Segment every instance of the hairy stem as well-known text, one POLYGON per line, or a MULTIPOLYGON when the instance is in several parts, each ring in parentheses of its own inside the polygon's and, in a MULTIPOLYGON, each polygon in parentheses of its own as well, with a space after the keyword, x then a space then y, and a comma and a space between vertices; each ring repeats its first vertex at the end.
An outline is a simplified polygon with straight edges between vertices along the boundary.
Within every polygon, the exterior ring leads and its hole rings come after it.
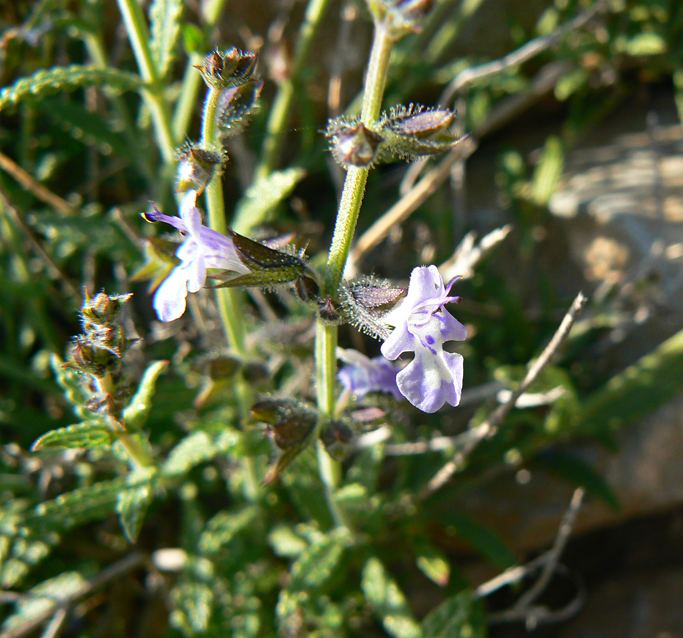
POLYGON ((309 0, 303 22, 298 35, 296 51, 290 67, 288 76, 280 84, 269 114, 261 162, 257 169, 257 177, 266 176, 276 168, 281 152, 285 132, 299 74, 311 47, 312 42, 331 0, 309 0))
POLYGON ((156 134, 158 145, 165 162, 169 164, 174 161, 175 151, 175 145, 170 120, 163 97, 161 84, 158 70, 153 61, 149 44, 150 36, 140 4, 135 0, 118 0, 119 9, 123 18, 124 23, 142 78, 148 85, 143 94, 146 104, 150 111, 156 134))
MULTIPOLYGON (((184 74, 178 101, 173 116, 172 129, 175 140, 183 140, 187 135, 191 118, 195 109, 202 81, 201 76, 193 66, 201 64, 203 59, 201 55, 193 53, 188 60, 184 74)), ((209 0, 203 7, 203 12, 205 31, 212 31, 225 7, 227 0, 209 0)))
MULTIPOLYGON (((347 172, 338 211, 334 233, 327 264, 326 293, 334 298, 342 277, 363 199, 368 172, 367 168, 350 167, 347 172)), ((323 418, 334 418, 336 408, 336 364, 337 326, 327 324, 319 318, 316 335, 316 373, 318 408, 323 418)), ((382 24, 376 24, 371 55, 365 82, 361 114, 362 121, 367 124, 374 122, 379 117, 392 46, 392 41, 382 24)), ((319 443, 318 448, 319 473, 325 486, 327 500, 337 525, 344 525, 343 514, 334 503, 334 492, 340 478, 340 464, 329 456, 319 443)))
MULTIPOLYGON (((220 288, 215 291, 218 308, 224 332, 230 346, 240 356, 246 355, 245 328, 242 319, 241 298, 237 290, 220 288)), ((225 211, 223 189, 220 173, 212 179, 206 189, 206 200, 210 228, 226 235, 228 227, 225 211)), ((206 148, 216 147, 217 131, 216 122, 217 108, 221 91, 213 88, 208 91, 203 114, 202 135, 202 145, 206 148)), ((259 490, 259 483, 253 459, 245 456, 243 460, 245 473, 245 494, 249 500, 256 500, 259 490)), ((236 393, 241 422, 245 423, 248 417, 252 401, 251 390, 243 379, 236 383, 236 393)))

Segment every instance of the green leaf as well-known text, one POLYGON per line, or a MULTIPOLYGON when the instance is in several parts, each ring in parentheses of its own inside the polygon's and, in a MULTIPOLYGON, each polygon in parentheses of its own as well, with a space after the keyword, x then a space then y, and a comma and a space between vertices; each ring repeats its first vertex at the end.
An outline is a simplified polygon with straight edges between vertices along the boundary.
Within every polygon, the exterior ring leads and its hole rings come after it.
POLYGON ((562 142, 558 137, 554 136, 548 137, 539 161, 534 172, 531 188, 532 192, 532 200, 540 206, 545 206, 549 202, 550 198, 555 191, 562 175, 564 164, 564 151, 562 142))
POLYGON ((90 397, 89 393, 84 389, 82 380, 83 380, 82 374, 70 368, 64 367, 64 361, 55 353, 51 354, 50 363, 57 382, 64 392, 67 399, 71 404, 76 414, 86 420, 92 417, 92 413, 87 409, 86 405, 90 397))
POLYGON ((183 47, 187 55, 198 54, 207 48, 205 44, 205 37, 203 32, 196 24, 187 23, 182 26, 182 33, 183 47))
POLYGON ((300 168, 290 168, 280 171, 276 171, 264 177, 258 178, 246 192, 236 207, 234 228, 240 233, 248 234, 251 229, 269 220, 271 211, 290 194, 298 182, 303 178, 305 171, 300 168))
POLYGON ((153 486, 154 473, 147 470, 140 470, 129 475, 127 488, 121 491, 116 502, 116 508, 121 526, 126 537, 131 543, 135 542, 142 526, 148 507, 153 497, 153 486))
POLYGON ((662 54, 666 52, 667 48, 666 42, 660 34, 653 32, 642 32, 626 40, 618 40, 616 48, 622 52, 632 56, 648 56, 662 54))
POLYGON ((214 605, 214 590, 209 584, 193 580, 188 582, 182 582, 173 591, 174 610, 171 615, 171 624, 179 629, 187 636, 195 636, 204 632, 208 629, 214 605))
POLYGON ((194 432, 184 438, 170 453, 162 468, 162 475, 171 477, 184 474, 194 467, 213 458, 218 454, 225 453, 235 448, 240 440, 240 435, 232 430, 226 430, 216 439, 204 431, 194 432))
POLYGON ((292 566, 291 571, 291 581, 288 589, 295 591, 320 591, 338 571, 345 550, 349 544, 350 539, 346 530, 339 530, 324 536, 306 548, 292 566))
POLYGON ((589 464, 579 457, 557 451, 541 453, 541 455, 533 461, 540 465, 550 473, 568 481, 574 485, 582 486, 590 493, 601 499, 615 510, 619 510, 620 506, 618 498, 605 479, 596 472, 589 464))
POLYGON ((464 591, 447 599, 425 617, 422 623, 422 630, 424 635, 430 638, 484 638, 486 634, 486 625, 481 607, 473 598, 470 592, 464 591))
POLYGON ((436 584, 443 587, 448 584, 450 577, 450 565, 448 559, 445 554, 433 546, 426 544, 422 544, 418 545, 417 566, 424 575, 436 584))
POLYGON ((152 401, 155 390, 157 380, 161 373, 167 368, 169 361, 163 360, 154 362, 147 367, 136 392, 129 403, 124 410, 122 416, 128 430, 135 431, 141 428, 149 413, 152 406, 152 401))
POLYGON ((72 91, 80 88, 92 86, 105 86, 110 89, 121 90, 135 90, 142 86, 140 78, 134 74, 114 69, 89 66, 72 65, 64 67, 56 67, 40 70, 31 76, 20 79, 12 85, 0 90, 0 111, 26 101, 35 101, 56 93, 72 91))
POLYGON ((252 525, 259 515, 259 509, 254 506, 247 506, 240 510, 225 510, 220 512, 208 521, 199 541, 199 549, 204 554, 215 554, 230 543, 234 537, 252 525))
POLYGON ((84 106, 73 100, 52 99, 43 101, 39 106, 39 110, 62 129, 67 132, 75 139, 88 146, 94 146, 104 155, 114 154, 118 157, 125 157, 133 161, 132 152, 123 135, 113 130, 111 123, 101 115, 87 110, 84 106))
POLYGON ((84 587, 86 581, 80 573, 73 571, 69 571, 44 581, 32 588, 22 596, 17 604, 15 612, 7 618, 2 626, 3 631, 9 631, 39 616, 53 607, 57 604, 75 594, 84 587))
POLYGON ((362 589, 367 601, 377 616, 381 621, 387 633, 396 638, 417 638, 423 635, 409 608, 405 596, 377 558, 370 558, 365 565, 362 574, 362 589))
POLYGON ((96 421, 90 421, 50 431, 38 438, 31 447, 32 451, 36 451, 47 448, 92 448, 106 446, 110 446, 113 441, 113 435, 111 431, 104 423, 96 421))
POLYGON ((289 526, 283 525, 279 525, 270 532, 268 537, 268 541, 276 555, 285 558, 294 558, 303 553, 307 546, 306 540, 293 529, 289 526))
POLYGON ((517 563, 517 558, 497 534, 490 529, 479 524, 469 517, 455 512, 449 512, 443 517, 445 523, 453 526, 460 536, 494 564, 497 568, 504 569, 517 563))
POLYGON ((183 0, 154 0, 150 10, 151 36, 150 49, 159 74, 160 79, 164 79, 170 70, 175 54, 175 50, 180 30, 180 20, 183 10, 183 0))
POLYGON ((640 421, 663 405, 675 398, 683 389, 683 329, 658 346, 654 351, 643 357, 633 365, 616 375, 602 388, 591 395, 584 401, 579 427, 584 431, 593 435, 603 432, 610 433, 631 423, 640 421))
POLYGON ((104 481, 63 494, 52 500, 41 503, 25 514, 22 523, 27 526, 39 529, 46 529, 63 530, 74 526, 103 516, 112 512, 121 490, 127 488, 125 479, 116 479, 109 481, 104 481))

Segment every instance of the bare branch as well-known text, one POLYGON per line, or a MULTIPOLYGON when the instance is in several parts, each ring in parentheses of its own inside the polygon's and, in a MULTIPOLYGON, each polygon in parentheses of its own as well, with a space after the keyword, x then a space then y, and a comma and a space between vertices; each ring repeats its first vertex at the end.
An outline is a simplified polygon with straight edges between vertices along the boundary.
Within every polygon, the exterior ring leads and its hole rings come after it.
POLYGON ((86 582, 70 595, 55 602, 42 612, 30 618, 25 622, 0 634, 0 638, 20 638, 30 633, 60 611, 67 609, 77 601, 93 591, 139 567, 144 563, 145 557, 140 553, 132 553, 104 570, 99 574, 86 582))
POLYGON ((513 227, 508 224, 490 232, 475 244, 476 233, 468 233, 462 240, 450 258, 438 267, 445 280, 451 280, 456 274, 466 279, 474 274, 474 269, 481 259, 508 236, 513 227))
POLYGON ((426 498, 443 487, 464 465, 470 453, 484 440, 493 436, 510 411, 514 408, 519 398, 533 383, 558 350, 568 336, 571 329, 586 301, 586 297, 580 292, 576 297, 550 341, 537 360, 530 364, 524 378, 505 403, 501 404, 483 423, 460 436, 462 444, 452 459, 443 466, 432 478, 419 495, 420 499, 426 498))
POLYGON ((483 124, 474 132, 474 136, 464 140, 453 149, 416 184, 359 237, 350 253, 345 273, 350 277, 355 275, 364 256, 384 240, 392 228, 405 222, 439 187, 450 175, 453 164, 467 158, 473 154, 478 145, 477 139, 484 137, 499 128, 525 110, 540 97, 552 89, 560 78, 573 68, 571 63, 563 62, 550 63, 541 69, 527 90, 504 100, 493 109, 483 124))
POLYGON ((450 102, 456 94, 471 84, 522 64, 542 52, 552 47, 564 38, 567 34, 584 26, 599 12, 605 8, 606 2, 599 1, 592 7, 581 13, 549 34, 531 40, 519 48, 494 61, 467 68, 460 72, 448 85, 442 94, 439 103, 446 104, 450 102))
POLYGON ((23 217, 19 210, 13 205, 2 188, 0 188, 0 212, 4 209, 17 227, 25 236, 31 245, 34 251, 45 264, 48 271, 52 272, 55 277, 61 281, 68 294, 79 303, 81 296, 79 290, 71 281, 67 275, 57 264, 43 246, 23 217))
POLYGON ((519 582, 537 570, 542 569, 541 574, 531 588, 524 593, 511 608, 491 615, 491 622, 501 622, 524 621, 528 628, 532 629, 540 623, 557 622, 568 618, 575 614, 583 603, 583 595, 580 590, 576 597, 564 608, 557 610, 551 610, 544 606, 535 603, 547 587, 554 573, 559 572, 559 561, 570 536, 583 501, 585 492, 583 488, 577 488, 573 493, 569 506, 562 519, 552 548, 524 565, 512 567, 501 574, 479 586, 474 593, 477 598, 485 597, 503 587, 519 582))
POLYGON ((6 155, 0 152, 0 167, 8 173, 22 186, 46 204, 65 215, 69 216, 76 213, 76 209, 68 202, 37 181, 34 177, 6 155))

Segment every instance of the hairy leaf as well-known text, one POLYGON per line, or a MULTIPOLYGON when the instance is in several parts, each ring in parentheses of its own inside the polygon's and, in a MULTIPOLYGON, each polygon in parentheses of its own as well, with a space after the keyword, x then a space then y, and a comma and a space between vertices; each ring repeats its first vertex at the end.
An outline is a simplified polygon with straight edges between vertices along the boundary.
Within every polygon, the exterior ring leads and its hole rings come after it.
POLYGON ((134 542, 137 538, 149 505, 153 497, 153 473, 145 470, 141 470, 128 477, 128 489, 121 490, 116 503, 116 508, 122 528, 126 537, 130 542, 134 542))
POLYGON ((484 638, 486 634, 486 628, 481 607, 472 597, 471 592, 463 591, 447 599, 426 616, 422 623, 423 635, 432 638, 484 638))
POLYGON ((72 91, 82 87, 97 86, 106 86, 111 89, 124 90, 135 90, 142 86, 140 78, 134 74, 114 69, 89 66, 72 65, 64 67, 56 67, 41 70, 30 76, 21 79, 0 91, 0 111, 24 101, 35 100, 60 92, 72 91))
POLYGON ((321 590, 334 575, 338 574, 342 557, 350 541, 347 532, 343 530, 326 535, 306 548, 291 567, 291 580, 289 588, 295 591, 321 590))
POLYGON ((362 574, 362 589, 368 603, 383 624, 386 632, 395 638, 418 638, 422 636, 420 628, 414 618, 403 593, 378 558, 370 558, 365 565, 362 574))
POLYGON ((161 373, 167 368, 169 361, 163 360, 151 363, 147 368, 139 384, 137 391, 124 410, 122 416, 126 425, 129 430, 139 430, 144 423, 152 407, 152 401, 155 390, 157 380, 161 373))
POLYGON ((176 46, 180 31, 180 21, 183 10, 183 0, 155 0, 150 8, 151 38, 150 47, 160 78, 164 78, 170 70, 175 54, 176 46))
POLYGON ((235 536, 249 527, 257 519, 259 511, 256 507, 248 506, 239 511, 231 510, 225 510, 220 512, 208 521, 199 541, 199 549, 204 554, 214 554, 230 543, 235 536))
POLYGON ((234 228, 241 233, 247 233, 253 228, 269 220, 272 210, 290 194, 296 185, 303 177, 305 173, 302 168, 291 168, 274 172, 265 177, 258 178, 248 189, 238 204, 236 210, 234 228))
POLYGON ((50 431, 38 438, 32 445, 32 451, 36 451, 47 448, 92 448, 112 445, 113 435, 110 429, 104 423, 96 421, 85 422, 50 431))

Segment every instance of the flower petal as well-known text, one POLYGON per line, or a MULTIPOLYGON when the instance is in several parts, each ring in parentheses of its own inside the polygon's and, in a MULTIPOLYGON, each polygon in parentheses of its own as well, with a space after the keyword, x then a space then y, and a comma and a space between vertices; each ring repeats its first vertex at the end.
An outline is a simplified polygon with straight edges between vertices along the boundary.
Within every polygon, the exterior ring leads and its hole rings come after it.
POLYGON ((176 267, 158 288, 154 296, 153 304, 160 321, 167 322, 180 318, 184 312, 186 307, 187 287, 187 270, 181 267, 176 267))
POLYGON ((388 338, 384 342, 381 347, 381 353, 386 359, 393 360, 397 359, 403 352, 414 351, 419 344, 413 335, 409 331, 405 322, 396 326, 388 338))
POLYGON ((428 351, 418 349, 415 353, 415 359, 397 375, 397 384, 401 392, 415 407, 427 413, 434 413, 447 402, 452 405, 458 405, 462 386, 462 359, 461 355, 442 352, 437 355, 433 355, 428 351))

